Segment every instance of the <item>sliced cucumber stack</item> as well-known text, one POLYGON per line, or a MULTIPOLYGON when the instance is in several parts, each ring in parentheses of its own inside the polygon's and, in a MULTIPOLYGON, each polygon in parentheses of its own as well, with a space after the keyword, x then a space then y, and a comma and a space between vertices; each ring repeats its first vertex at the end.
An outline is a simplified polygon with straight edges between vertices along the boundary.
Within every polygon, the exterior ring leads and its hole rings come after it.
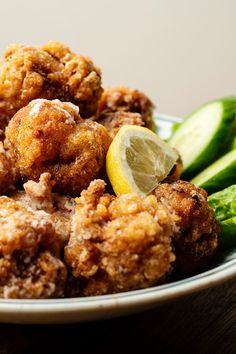
POLYGON ((231 148, 236 126, 236 97, 231 97, 213 101, 206 104, 186 118, 186 119, 178 128, 169 141, 169 143, 179 151, 183 161, 183 178, 187 179, 191 178, 206 167, 231 148))
POLYGON ((219 159, 191 180, 191 184, 192 183, 199 187, 203 188, 210 194, 217 191, 221 190, 231 185, 236 183, 236 150, 232 150, 219 159))

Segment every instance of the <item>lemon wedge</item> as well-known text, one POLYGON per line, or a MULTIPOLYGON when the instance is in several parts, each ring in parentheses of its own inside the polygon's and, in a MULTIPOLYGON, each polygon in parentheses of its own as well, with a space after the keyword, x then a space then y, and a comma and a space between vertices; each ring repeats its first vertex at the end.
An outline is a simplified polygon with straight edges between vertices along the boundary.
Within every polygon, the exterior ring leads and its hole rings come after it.
POLYGON ((118 195, 133 192, 135 192, 141 195, 146 195, 152 192, 161 181, 166 178, 178 159, 178 153, 174 150, 157 135, 150 130, 142 127, 130 125, 124 125, 119 131, 112 142, 107 153, 106 160, 106 167, 107 173, 115 193, 118 195))

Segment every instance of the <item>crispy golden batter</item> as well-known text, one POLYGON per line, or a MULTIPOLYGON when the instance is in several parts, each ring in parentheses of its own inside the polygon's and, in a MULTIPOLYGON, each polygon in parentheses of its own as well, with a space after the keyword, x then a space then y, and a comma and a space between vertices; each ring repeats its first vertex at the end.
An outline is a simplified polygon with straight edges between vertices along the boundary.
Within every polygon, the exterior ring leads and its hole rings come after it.
POLYGON ((118 112, 112 112, 101 115, 99 120, 97 121, 101 124, 106 127, 112 139, 113 139, 119 130, 123 125, 134 125, 143 126, 144 124, 141 114, 137 113, 126 112, 120 111, 116 111, 118 112))
POLYGON ((36 47, 20 45, 13 45, 6 49, 5 56, 0 61, 0 129, 4 129, 11 117, 21 108, 26 105, 32 100, 37 98, 56 99, 72 102, 80 107, 80 113, 83 118, 89 117, 96 113, 98 101, 102 93, 101 82, 101 72, 89 58, 72 53, 69 48, 57 42, 50 42, 42 47, 36 47))
POLYGON ((195 272, 204 266, 214 254, 217 248, 218 244, 219 227, 215 219, 213 211, 207 202, 207 193, 202 189, 196 187, 188 182, 179 180, 170 184, 164 183, 159 185, 154 192, 157 200, 165 205, 169 210, 177 227, 173 238, 173 242, 176 258, 176 266, 177 270, 186 273, 190 273, 195 272))
POLYGON ((81 197, 77 199, 77 205, 72 221, 72 233, 68 244, 65 248, 65 260, 74 277, 81 279, 83 295, 95 295, 119 292, 148 287, 162 281, 171 269, 171 263, 175 259, 170 246, 173 225, 167 209, 161 204, 157 202, 155 196, 144 197, 133 194, 129 194, 116 197, 108 194, 104 194, 105 184, 101 179, 92 182, 87 190, 81 193, 81 197))
POLYGON ((55 230, 48 214, 42 211, 33 211, 26 208, 20 203, 8 197, 0 197, 0 297, 7 298, 42 298, 59 297, 63 296, 67 275, 66 266, 59 260, 60 244, 60 239, 55 230))
POLYGON ((70 230, 70 218, 74 211, 75 202, 73 198, 55 193, 52 193, 52 188, 53 184, 49 173, 43 173, 40 177, 40 179, 38 183, 31 180, 24 184, 24 191, 15 191, 9 196, 16 201, 21 203, 24 207, 29 208, 35 211, 42 210, 46 212, 56 232, 60 238, 61 242, 61 247, 62 249, 69 240, 70 230))
POLYGON ((119 127, 126 124, 141 125, 151 129, 153 124, 152 117, 154 106, 150 99, 141 92, 137 90, 135 90, 125 87, 116 87, 105 89, 100 99, 98 108, 97 113, 97 120, 103 124, 109 129, 111 129, 111 133, 113 136, 117 132, 119 127), (132 115, 131 113, 136 113, 136 115, 132 115), (128 114, 124 114, 125 111, 128 114))
POLYGON ((6 136, 5 145, 9 150, 13 160, 17 174, 22 180, 31 179, 37 182, 42 172, 49 172, 54 186, 54 190, 66 194, 78 194, 82 190, 87 187, 92 180, 97 176, 104 163, 106 153, 110 143, 110 138, 106 129, 101 125, 96 122, 81 119, 78 113, 78 108, 70 103, 63 103, 58 100, 49 101, 42 99, 38 99, 33 101, 17 112, 11 120, 6 130, 6 136))
POLYGON ((0 195, 4 193, 8 190, 12 188, 14 188, 15 176, 15 169, 12 162, 10 155, 7 149, 5 149, 2 142, 0 142, 0 195))

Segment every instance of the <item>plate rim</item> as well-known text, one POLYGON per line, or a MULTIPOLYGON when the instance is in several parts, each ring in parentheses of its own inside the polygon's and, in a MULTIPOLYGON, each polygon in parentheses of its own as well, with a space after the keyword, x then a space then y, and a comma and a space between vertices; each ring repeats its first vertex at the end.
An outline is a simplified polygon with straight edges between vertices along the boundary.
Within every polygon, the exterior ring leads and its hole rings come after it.
POLYGON ((236 258, 235 258, 222 265, 216 267, 212 269, 189 278, 166 284, 139 290, 114 294, 85 297, 68 298, 58 299, 29 300, 23 299, 0 299, 0 313, 14 313, 18 311, 25 314, 43 314, 51 314, 59 312, 71 312, 77 311, 84 312, 96 310, 99 308, 105 310, 115 307, 127 307, 132 305, 132 307, 149 305, 162 303, 189 294, 208 288, 212 287, 225 282, 230 279, 236 277, 236 258))

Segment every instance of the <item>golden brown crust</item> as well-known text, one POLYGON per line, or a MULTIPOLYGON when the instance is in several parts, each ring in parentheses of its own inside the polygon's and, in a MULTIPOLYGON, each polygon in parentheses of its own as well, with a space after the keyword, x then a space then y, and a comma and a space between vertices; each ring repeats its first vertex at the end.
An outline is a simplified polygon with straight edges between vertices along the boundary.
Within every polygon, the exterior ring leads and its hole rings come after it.
POLYGON ((112 139, 113 139, 121 127, 125 125, 134 125, 143 126, 144 124, 141 114, 137 113, 126 112, 120 111, 116 111, 118 112, 111 112, 102 114, 99 119, 98 122, 99 123, 106 127, 112 139))
POLYGON ((18 111, 11 120, 6 130, 6 137, 5 144, 9 149, 18 175, 23 179, 31 179, 38 182, 40 175, 44 172, 50 172, 54 190, 66 194, 77 194, 87 187, 92 180, 97 176, 104 163, 106 153, 110 143, 110 138, 106 129, 101 125, 95 122, 88 120, 82 120, 78 113, 77 107, 69 103, 63 103, 58 100, 49 101, 42 99, 32 101, 25 107, 18 111))
POLYGON ((0 276, 0 297, 9 298, 45 298, 62 296, 64 291, 67 275, 66 268, 59 258, 60 246, 60 239, 55 230, 48 214, 42 211, 33 211, 25 207, 20 203, 8 197, 0 197, 0 276))
POLYGON ((45 252, 40 253, 38 257, 34 259, 29 263, 25 264, 15 258, 8 259, 4 258, 0 258, 0 297, 4 298, 31 299, 39 299, 63 297, 67 273, 66 268, 63 263, 49 252, 45 250, 45 252))
POLYGON ((5 56, 0 61, 0 129, 4 129, 11 117, 21 108, 26 105, 32 100, 37 98, 56 99, 72 102, 80 107, 80 113, 82 117, 89 117, 95 114, 98 102, 103 90, 101 86, 101 72, 89 58, 73 54, 69 48, 57 42, 50 42, 42 47, 38 47, 19 45, 13 45, 6 49, 5 56))
POLYGON ((71 52, 70 48, 60 42, 50 41, 44 45, 40 48, 44 51, 47 52, 50 56, 64 64, 73 58, 76 55, 72 52, 71 52))
POLYGON ((176 268, 181 272, 190 273, 195 272, 204 266, 215 253, 218 245, 219 227, 215 219, 213 210, 212 209, 207 202, 207 194, 204 190, 197 187, 188 182, 179 180, 170 184, 164 183, 159 185, 154 192, 155 195, 158 201, 164 204, 169 210, 172 215, 174 221, 177 228, 173 236, 173 241, 176 257, 176 268))
MULTIPOLYGON (((117 112, 125 112, 136 113, 140 115, 137 123, 137 117, 133 120, 132 124, 143 125, 151 130, 153 124, 152 117, 154 106, 150 99, 140 91, 121 86, 121 87, 108 88, 104 90, 100 100, 97 112, 98 121, 108 120, 109 118, 106 118, 109 114, 117 112), (140 124, 139 118, 142 120, 142 124, 140 124)), ((114 120, 119 120, 119 126, 126 124, 125 122, 121 125, 121 120, 127 116, 123 115, 116 114, 118 115, 110 115, 114 120)), ((116 122, 113 124, 116 125, 116 122)))
MULTIPOLYGON (((80 113, 83 118, 88 118, 95 114, 98 104, 100 98, 103 91, 101 84, 101 70, 95 67, 91 59, 80 55, 76 55, 76 56, 66 63, 64 70, 64 74, 67 78, 67 83, 69 88, 70 96, 67 100, 72 102, 76 104, 80 107, 80 113), (74 97, 71 100, 70 97, 74 97)), ((60 97, 60 99, 64 100, 64 97, 60 97)))
POLYGON ((97 180, 92 182, 87 190, 82 192, 81 197, 77 199, 76 210, 72 220, 72 233, 68 244, 65 248, 65 260, 73 275, 82 281, 82 295, 94 295, 126 291, 151 286, 163 280, 164 276, 172 269, 170 264, 174 259, 170 245, 170 238, 172 231, 172 223, 167 209, 156 202, 155 196, 141 197, 135 194, 123 195, 117 198, 108 194, 104 194, 105 183, 101 180, 97 180))
POLYGON ((40 179, 38 183, 30 180, 24 184, 25 191, 15 191, 9 196, 16 201, 21 203, 25 207, 34 211, 41 210, 46 212, 56 232, 60 239, 60 248, 63 248, 69 239, 70 231, 70 218, 74 211, 75 202, 74 199, 68 196, 64 196, 56 193, 52 193, 52 188, 53 184, 49 173, 43 173, 40 177, 40 179))
POLYGON ((15 177, 15 169, 10 155, 8 150, 4 148, 3 144, 4 143, 0 142, 0 195, 4 193, 10 189, 14 189, 15 177))
POLYGON ((28 209, 21 204, 8 197, 2 196, 0 199, 0 253, 4 256, 11 255, 18 250, 23 250, 31 257, 37 252, 39 247, 48 250, 57 255, 59 254, 60 247, 58 235, 56 234, 53 226, 47 213, 43 211, 32 211, 28 209))

